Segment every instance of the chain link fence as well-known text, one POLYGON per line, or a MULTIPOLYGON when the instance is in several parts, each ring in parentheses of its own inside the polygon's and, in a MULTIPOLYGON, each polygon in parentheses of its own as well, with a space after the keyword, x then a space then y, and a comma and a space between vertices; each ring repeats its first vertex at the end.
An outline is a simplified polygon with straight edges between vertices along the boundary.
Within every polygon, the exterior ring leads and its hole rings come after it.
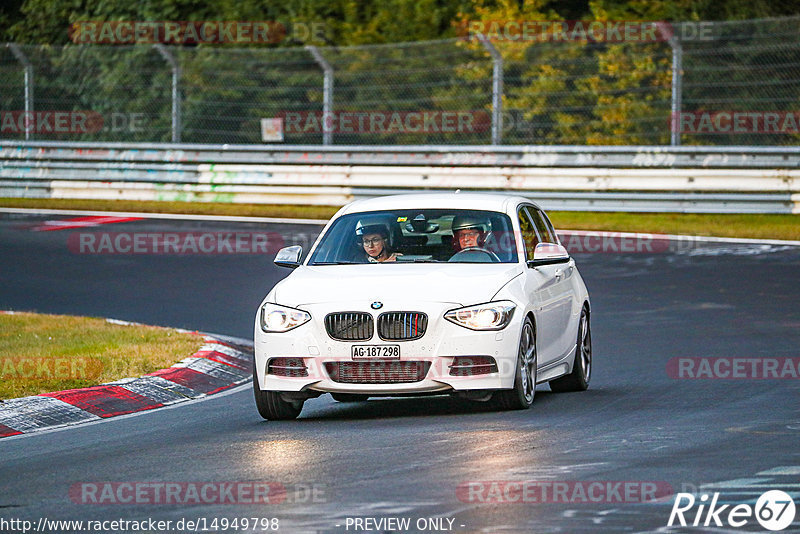
MULTIPOLYGON (((467 144, 626 145, 795 145, 800 138, 800 17, 734 22, 672 24, 657 40, 604 41, 507 39, 499 33, 486 32, 486 40, 471 38, 353 47, 260 48, 79 45, 57 47, 8 44, 0 47, 0 139, 237 144, 263 144, 262 119, 281 119, 282 144, 378 145, 467 144)), ((263 125, 275 136, 275 121, 263 125)))

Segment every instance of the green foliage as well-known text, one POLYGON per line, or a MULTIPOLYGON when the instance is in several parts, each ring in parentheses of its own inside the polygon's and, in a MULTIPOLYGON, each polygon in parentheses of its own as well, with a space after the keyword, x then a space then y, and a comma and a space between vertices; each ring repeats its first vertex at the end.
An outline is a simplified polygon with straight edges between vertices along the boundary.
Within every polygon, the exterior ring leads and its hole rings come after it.
MULTIPOLYGON (((260 143, 259 119, 293 111, 319 113, 322 109, 322 71, 302 44, 318 45, 335 70, 334 108, 338 111, 394 111, 449 110, 491 113, 492 58, 477 40, 455 39, 468 21, 553 21, 569 19, 612 21, 697 21, 782 16, 800 13, 799 0, 567 0, 283 0, 145 0, 137 3, 114 0, 6 0, 0 10, 0 40, 43 45, 22 47, 35 67, 35 110, 93 110, 108 118, 119 113, 141 117, 143 128, 106 130, 80 137, 84 140, 135 141, 169 141, 171 137, 171 73, 168 63, 150 46, 76 46, 70 43, 69 25, 81 21, 279 21, 287 30, 285 38, 271 44, 171 46, 181 67, 180 90, 183 142, 260 143)), ((587 43, 516 42, 495 41, 504 62, 504 142, 510 144, 663 144, 669 142, 672 49, 667 42, 587 43)), ((720 25, 712 42, 683 43, 683 110, 794 110, 800 103, 799 79, 800 51, 797 29, 777 20, 720 25)), ((491 139, 487 127, 474 132, 354 134, 335 134, 335 143, 456 143, 485 144, 491 139)), ((23 110, 22 67, 6 47, 0 47, 0 110, 23 110)), ((684 136, 682 143, 742 143, 741 135, 684 136)), ((756 135, 748 142, 762 144, 796 143, 798 136, 756 135)), ((320 143, 321 132, 286 134, 289 143, 320 143)), ((47 139, 69 139, 65 134, 47 139)))
POLYGON ((708 21, 741 20, 798 15, 800 11, 800 3, 796 0, 627 0, 594 0, 589 2, 591 14, 596 16, 601 13, 608 14, 608 20, 645 20, 682 21, 708 21))
POLYGON ((449 2, 441 0, 297 0, 279 3, 265 0, 223 0, 216 2, 189 0, 150 0, 142 2, 122 2, 118 0, 12 0, 10 5, 0 10, 0 39, 21 43, 52 44, 66 44, 69 40, 68 30, 71 24, 82 21, 277 21, 287 28, 287 38, 278 43, 283 46, 295 46, 302 43, 348 45, 436 39, 453 34, 451 22, 458 11, 469 7, 468 2, 449 2), (306 31, 313 24, 322 31, 306 31))
POLYGON ((552 20, 588 20, 604 13, 609 20, 739 20, 800 14, 800 3, 796 0, 631 0, 558 1, 528 0, 289 0, 278 2, 271 0, 145 0, 141 2, 125 2, 118 0, 4 0, 0 10, 0 40, 36 44, 65 44, 69 41, 68 29, 75 21, 172 20, 181 21, 224 20, 279 21, 289 28, 289 37, 280 45, 291 46, 307 41, 303 32, 292 33, 292 25, 318 23, 324 24, 324 32, 313 45, 335 44, 339 46, 441 39, 454 36, 454 22, 465 16, 486 20, 481 14, 509 12, 546 14, 552 20))

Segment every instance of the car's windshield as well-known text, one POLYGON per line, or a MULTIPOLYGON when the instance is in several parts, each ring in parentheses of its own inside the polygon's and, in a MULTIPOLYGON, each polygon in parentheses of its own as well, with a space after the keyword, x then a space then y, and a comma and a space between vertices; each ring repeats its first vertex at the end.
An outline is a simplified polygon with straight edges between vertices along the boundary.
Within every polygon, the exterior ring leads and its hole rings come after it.
POLYGON ((503 213, 477 210, 443 209, 403 209, 350 214, 341 217, 334 222, 323 237, 309 260, 308 265, 326 265, 360 263, 419 263, 440 262, 463 263, 517 263, 516 244, 510 218, 503 213))

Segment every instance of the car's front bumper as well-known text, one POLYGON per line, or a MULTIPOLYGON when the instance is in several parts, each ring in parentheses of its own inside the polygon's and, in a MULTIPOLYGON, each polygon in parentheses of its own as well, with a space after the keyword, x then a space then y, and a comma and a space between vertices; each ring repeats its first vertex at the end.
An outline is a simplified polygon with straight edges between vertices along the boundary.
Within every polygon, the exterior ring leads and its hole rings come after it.
MULTIPOLYGON (((513 384, 520 331, 522 322, 521 313, 515 313, 509 325, 499 331, 473 331, 443 319, 444 312, 460 306, 454 303, 425 303, 389 303, 379 312, 398 311, 424 312, 428 317, 427 331, 420 339, 404 341, 383 341, 375 334, 370 341, 346 342, 333 339, 326 332, 323 320, 328 313, 340 311, 365 311, 377 317, 378 312, 342 303, 331 303, 300 307, 312 315, 311 321, 286 333, 266 333, 261 330, 258 316, 255 327, 255 364, 258 383, 262 390, 283 391, 298 391, 309 390, 327 392, 389 394, 427 393, 511 388, 513 384), (352 383, 336 381, 326 368, 326 362, 354 362, 351 354, 353 345, 382 345, 395 344, 400 346, 400 361, 429 362, 430 367, 422 380, 411 382, 373 383, 352 383), (497 372, 467 376, 453 376, 450 367, 455 356, 491 356, 497 363, 497 372), (267 374, 267 366, 270 359, 277 357, 302 358, 309 376, 289 377, 267 374)), ((391 382, 393 360, 370 363, 379 375, 383 369, 391 382)))

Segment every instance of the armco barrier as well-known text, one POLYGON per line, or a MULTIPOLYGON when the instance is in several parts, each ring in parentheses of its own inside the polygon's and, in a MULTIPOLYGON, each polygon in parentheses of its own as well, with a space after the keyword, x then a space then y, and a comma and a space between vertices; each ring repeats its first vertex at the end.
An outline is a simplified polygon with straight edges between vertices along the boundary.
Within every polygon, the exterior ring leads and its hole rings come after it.
POLYGON ((404 192, 454 190, 509 191, 538 200, 546 209, 610 211, 652 211, 758 213, 800 213, 800 147, 568 147, 546 146, 522 147, 365 147, 182 145, 32 142, 0 142, 0 197, 213 201, 217 202, 340 205, 357 198, 404 192))

